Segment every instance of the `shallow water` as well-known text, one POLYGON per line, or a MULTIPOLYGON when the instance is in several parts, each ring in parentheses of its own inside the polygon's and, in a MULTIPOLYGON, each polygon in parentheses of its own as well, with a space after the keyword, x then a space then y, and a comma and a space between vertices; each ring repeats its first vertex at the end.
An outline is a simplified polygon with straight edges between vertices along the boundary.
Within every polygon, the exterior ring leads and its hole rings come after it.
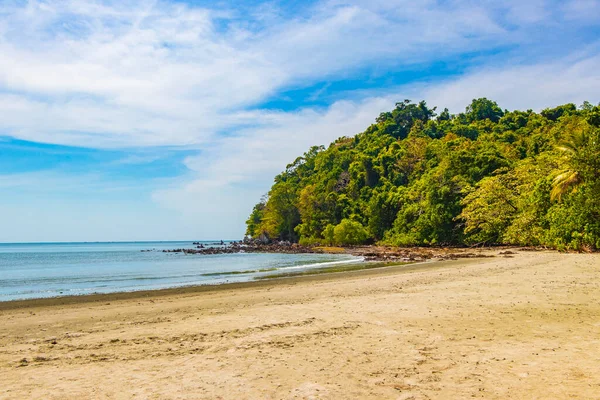
MULTIPOLYGON (((0 244, 0 301, 86 294, 158 289, 183 286, 248 281, 265 274, 322 267, 341 262, 357 262, 361 259, 345 254, 273 254, 251 253, 208 255, 186 255, 182 253, 163 253, 162 249, 193 248, 192 241, 186 242, 69 243, 0 244)), ((219 246, 219 241, 201 242, 206 246, 219 246)))

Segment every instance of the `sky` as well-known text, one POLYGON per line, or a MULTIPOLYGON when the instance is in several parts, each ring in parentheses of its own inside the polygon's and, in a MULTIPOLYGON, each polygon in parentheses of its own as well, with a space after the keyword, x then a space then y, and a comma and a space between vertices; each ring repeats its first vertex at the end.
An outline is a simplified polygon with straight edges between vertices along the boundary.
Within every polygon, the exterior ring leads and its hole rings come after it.
POLYGON ((570 102, 600 102, 600 0, 439 0, 273 1, 1 0, 0 7, 0 242, 171 240, 242 239, 251 207, 268 191, 276 174, 310 147, 364 131, 381 112, 393 109, 395 102, 410 99, 459 113, 475 98, 488 97, 505 109, 542 109, 570 102))

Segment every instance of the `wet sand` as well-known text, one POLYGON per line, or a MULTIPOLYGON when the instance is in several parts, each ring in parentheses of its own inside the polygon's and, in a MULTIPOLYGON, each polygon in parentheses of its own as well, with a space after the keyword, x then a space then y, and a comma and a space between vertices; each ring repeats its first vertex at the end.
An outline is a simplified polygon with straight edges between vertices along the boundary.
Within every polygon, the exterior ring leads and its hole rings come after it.
POLYGON ((496 249, 494 258, 435 262, 425 264, 210 287, 0 303, 0 399, 44 398, 49 399, 99 398, 114 399, 144 398, 239 399, 366 399, 559 398, 600 398, 600 254, 567 254, 525 251, 503 257, 496 249))

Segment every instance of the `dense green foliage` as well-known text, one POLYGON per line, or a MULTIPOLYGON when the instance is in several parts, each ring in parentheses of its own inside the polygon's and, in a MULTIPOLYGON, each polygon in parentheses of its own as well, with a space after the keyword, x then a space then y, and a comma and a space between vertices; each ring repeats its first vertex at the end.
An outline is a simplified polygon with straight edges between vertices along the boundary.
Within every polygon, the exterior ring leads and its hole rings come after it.
POLYGON ((504 111, 494 102, 483 98, 474 100, 462 114, 450 115, 447 109, 438 114, 424 102, 414 104, 407 100, 397 104, 393 111, 382 113, 366 131, 351 138, 343 136, 328 147, 314 147, 297 159, 278 175, 267 197, 257 204, 247 222, 249 236, 324 244, 354 244, 376 242, 394 245, 497 244, 541 245, 563 249, 600 249, 600 107, 586 102, 580 107, 568 104, 537 113, 532 111, 504 111))

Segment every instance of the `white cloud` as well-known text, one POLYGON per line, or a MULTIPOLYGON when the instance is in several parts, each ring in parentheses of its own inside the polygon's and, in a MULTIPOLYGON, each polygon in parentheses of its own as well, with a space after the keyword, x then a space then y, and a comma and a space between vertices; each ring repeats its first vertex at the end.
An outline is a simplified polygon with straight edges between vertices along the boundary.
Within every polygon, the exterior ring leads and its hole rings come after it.
POLYGON ((354 134, 365 129, 380 111, 389 109, 395 102, 391 98, 371 98, 361 102, 339 101, 321 112, 309 109, 293 113, 273 113, 263 117, 270 122, 268 126, 241 130, 237 136, 223 138, 209 150, 198 156, 190 157, 186 160, 186 165, 195 173, 196 179, 177 184, 170 188, 156 191, 153 197, 159 204, 178 211, 191 219, 206 223, 207 229, 211 226, 227 227, 227 232, 232 232, 240 238, 243 233, 245 220, 252 207, 268 189, 274 176, 297 157, 314 145, 327 145, 338 137, 354 134))
POLYGON ((4 3, 0 8, 0 102, 0 129, 12 136, 36 141, 97 147, 176 145, 198 144, 213 140, 218 133, 249 125, 262 126, 264 114, 251 108, 285 88, 305 85, 334 76, 350 76, 361 67, 378 65, 384 69, 436 59, 444 56, 518 42, 523 32, 503 29, 499 10, 509 10, 511 6, 480 5, 465 1, 440 2, 386 1, 323 2, 292 16, 279 13, 274 8, 259 7, 244 16, 234 10, 210 9, 158 1, 135 1, 31 0, 25 3, 4 3))
POLYGON ((533 109, 538 111, 542 109, 570 102, 580 105, 586 100, 598 103, 599 99, 600 87, 600 54, 595 53, 586 57, 568 57, 564 59, 538 64, 518 66, 505 66, 501 68, 488 68, 476 71, 453 81, 432 85, 428 87, 415 87, 410 91, 415 94, 419 94, 418 98, 425 98, 431 104, 436 104, 442 107, 447 107, 453 112, 461 112, 474 98, 485 97, 497 101, 501 107, 511 109, 533 109))

